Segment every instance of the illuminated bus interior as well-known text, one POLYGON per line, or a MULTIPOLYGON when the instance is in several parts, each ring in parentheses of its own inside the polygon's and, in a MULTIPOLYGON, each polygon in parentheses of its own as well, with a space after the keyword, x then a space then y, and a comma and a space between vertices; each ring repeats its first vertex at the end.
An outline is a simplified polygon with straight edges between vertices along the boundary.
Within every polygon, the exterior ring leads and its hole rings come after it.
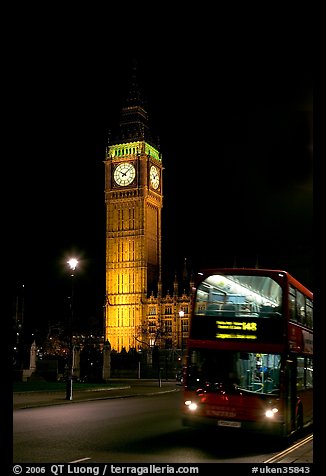
POLYGON ((260 317, 264 318, 281 316, 282 294, 282 288, 278 283, 269 277, 265 276, 227 275, 212 275, 199 284, 196 295, 195 310, 195 315, 221 316, 228 317, 256 318, 260 317))
POLYGON ((204 349, 190 349, 187 373, 187 384, 189 390, 195 390, 199 388, 205 388, 205 392, 211 392, 224 390, 230 393, 245 391, 249 393, 271 394, 275 396, 279 394, 280 365, 281 359, 280 354, 266 354, 246 352, 227 351, 204 349))

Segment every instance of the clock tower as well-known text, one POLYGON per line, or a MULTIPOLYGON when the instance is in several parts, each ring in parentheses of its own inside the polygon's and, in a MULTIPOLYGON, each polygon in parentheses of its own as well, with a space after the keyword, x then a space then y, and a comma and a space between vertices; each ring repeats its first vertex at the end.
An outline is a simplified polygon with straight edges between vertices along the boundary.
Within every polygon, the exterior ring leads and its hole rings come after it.
POLYGON ((105 340, 109 341, 112 349, 120 352, 123 348, 127 350, 138 347, 140 342, 146 343, 147 311, 147 300, 150 295, 161 293, 161 214, 163 203, 162 174, 163 169, 161 155, 157 146, 151 138, 147 113, 136 82, 136 70, 134 65, 130 90, 124 106, 122 107, 119 132, 114 139, 110 141, 106 149, 105 163, 106 242, 106 291, 105 314, 105 340))

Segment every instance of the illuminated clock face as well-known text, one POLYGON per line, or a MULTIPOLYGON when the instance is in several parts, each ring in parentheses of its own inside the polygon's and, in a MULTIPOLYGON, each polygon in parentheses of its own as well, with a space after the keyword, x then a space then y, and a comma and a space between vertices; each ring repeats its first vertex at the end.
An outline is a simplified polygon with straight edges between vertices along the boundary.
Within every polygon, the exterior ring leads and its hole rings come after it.
POLYGON ((114 179, 117 184, 121 186, 126 186, 130 184, 134 180, 136 173, 134 165, 130 163, 121 163, 115 168, 114 173, 114 179))
POLYGON ((151 186, 155 189, 157 189, 159 186, 159 173, 158 168, 152 165, 150 169, 150 180, 151 186))

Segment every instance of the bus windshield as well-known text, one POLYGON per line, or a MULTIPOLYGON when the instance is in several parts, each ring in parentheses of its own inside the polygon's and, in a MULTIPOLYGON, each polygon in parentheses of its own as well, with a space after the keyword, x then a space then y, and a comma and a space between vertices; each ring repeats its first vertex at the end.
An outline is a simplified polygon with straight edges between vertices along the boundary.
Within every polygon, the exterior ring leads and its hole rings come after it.
POLYGON ((197 289, 195 307, 194 311, 195 315, 205 315, 231 317, 248 317, 252 318, 263 317, 281 317, 282 293, 282 288, 276 281, 267 276, 251 275, 225 275, 213 274, 200 283, 197 289))
POLYGON ((229 351, 213 349, 205 349, 189 349, 187 371, 187 384, 189 390, 196 390, 204 386, 206 391, 211 392, 223 390, 229 392, 242 390, 248 393, 260 393, 278 395, 279 391, 280 366, 281 358, 280 354, 276 354, 229 351))

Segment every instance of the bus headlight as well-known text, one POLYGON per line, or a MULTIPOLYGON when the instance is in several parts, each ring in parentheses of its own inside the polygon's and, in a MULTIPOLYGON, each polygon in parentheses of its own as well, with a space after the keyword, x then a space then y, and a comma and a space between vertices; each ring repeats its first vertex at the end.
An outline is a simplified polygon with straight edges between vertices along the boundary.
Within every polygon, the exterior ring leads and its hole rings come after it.
POLYGON ((187 400, 186 402, 185 400, 185 405, 190 409, 188 410, 195 411, 197 408, 197 404, 189 400, 187 400))
POLYGON ((275 415, 278 411, 278 409, 274 407, 275 408, 269 409, 265 412, 265 416, 268 418, 274 418, 275 415))

